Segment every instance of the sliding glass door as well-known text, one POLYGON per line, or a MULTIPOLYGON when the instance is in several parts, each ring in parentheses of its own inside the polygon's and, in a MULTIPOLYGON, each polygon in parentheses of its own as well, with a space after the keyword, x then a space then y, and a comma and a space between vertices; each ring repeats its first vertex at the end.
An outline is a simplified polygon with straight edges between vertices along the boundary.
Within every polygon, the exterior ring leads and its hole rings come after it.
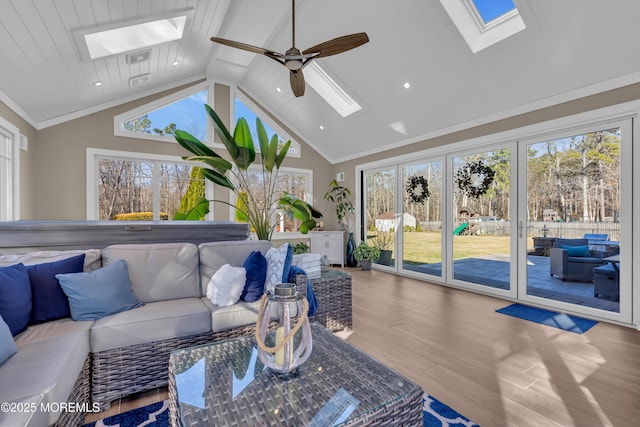
POLYGON ((630 301, 624 301, 631 293, 629 254, 631 228, 625 220, 630 207, 621 195, 628 182, 623 182, 624 153, 630 151, 626 141, 630 139, 631 119, 588 127, 522 142, 520 159, 522 181, 519 192, 524 196, 520 205, 522 213, 519 225, 519 237, 521 241, 523 272, 519 294, 523 300, 542 301, 546 304, 613 318, 629 318, 630 301))
POLYGON ((493 145, 485 144, 450 152, 415 158, 404 157, 395 163, 382 162, 361 168, 361 238, 390 253, 378 260, 375 268, 564 311, 579 313, 626 323, 631 323, 632 295, 632 118, 581 126, 520 140, 515 138, 493 145))
POLYGON ((396 259, 395 254, 396 242, 395 237, 399 222, 396 206, 396 166, 387 168, 365 172, 365 185, 366 191, 364 217, 364 239, 368 244, 378 247, 381 253, 379 259, 374 262, 384 268, 394 268, 396 259))
POLYGON ((486 151, 477 151, 451 157, 452 166, 450 176, 452 186, 451 209, 451 228, 452 278, 456 281, 460 281, 489 289, 493 292, 502 292, 511 290, 512 248, 510 233, 511 207, 511 149, 507 147, 486 151))
POLYGON ((407 271, 420 273, 430 276, 442 277, 443 247, 443 235, 442 224, 443 208, 443 162, 440 158, 436 160, 427 160, 402 166, 402 192, 403 196, 402 207, 402 268, 407 271))

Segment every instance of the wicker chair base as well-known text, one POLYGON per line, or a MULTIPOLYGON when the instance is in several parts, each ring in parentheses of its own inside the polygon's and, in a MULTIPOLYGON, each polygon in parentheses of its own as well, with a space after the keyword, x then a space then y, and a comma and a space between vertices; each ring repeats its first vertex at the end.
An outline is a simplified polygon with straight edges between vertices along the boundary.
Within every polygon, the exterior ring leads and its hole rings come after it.
MULTIPOLYGON (((344 330, 352 330, 352 291, 351 276, 347 274, 343 274, 327 278, 311 279, 314 294, 318 302, 318 308, 314 315, 309 317, 309 321, 319 323, 334 332, 344 330)), ((298 292, 304 287, 303 295, 306 295, 306 275, 297 275, 295 279, 298 292)))
MULTIPOLYGON (((83 368, 78 378, 75 383, 71 393, 67 401, 74 404, 85 405, 89 405, 90 385, 90 357, 86 357, 83 368)), ((61 414, 57 422, 52 425, 55 427, 76 427, 84 424, 85 413, 81 411, 76 411, 72 412, 64 411, 61 414)))
POLYGON ((211 332, 141 344, 93 353, 91 384, 91 401, 98 404, 101 411, 109 409, 112 401, 125 396, 167 385, 169 354, 175 350, 211 342, 211 332))

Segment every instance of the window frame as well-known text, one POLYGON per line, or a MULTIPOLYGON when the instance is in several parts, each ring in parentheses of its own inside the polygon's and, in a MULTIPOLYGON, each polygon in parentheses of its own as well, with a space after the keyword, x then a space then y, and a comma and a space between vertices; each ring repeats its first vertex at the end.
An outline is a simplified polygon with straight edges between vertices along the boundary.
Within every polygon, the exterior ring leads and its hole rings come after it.
POLYGON ((9 182, 6 183, 6 186, 0 186, 0 197, 6 206, 5 214, 0 209, 0 221, 14 221, 20 219, 20 133, 18 128, 1 117, 0 118, 0 132, 6 135, 9 146, 7 150, 12 156, 6 159, 11 169, 9 176, 9 182))
MULTIPOLYGON (((184 161, 181 157, 177 156, 162 155, 156 154, 92 148, 87 148, 86 153, 86 168, 87 172, 86 179, 86 220, 99 220, 99 198, 98 161, 102 159, 109 159, 135 161, 154 162, 153 175, 153 182, 154 190, 153 199, 154 210, 153 214, 154 220, 160 220, 159 215, 159 211, 156 211, 156 206, 159 206, 159 194, 156 190, 158 180, 156 175, 157 171, 156 162, 177 163, 192 166, 206 166, 194 162, 184 161)), ((205 180, 205 197, 209 200, 213 200, 214 196, 214 190, 213 185, 209 180, 205 180)), ((214 209, 210 209, 210 211, 205 217, 206 220, 213 220, 214 209)))
MULTIPOLYGON (((313 200, 313 170, 300 168, 288 167, 283 166, 279 170, 279 177, 286 175, 305 175, 307 178, 307 182, 304 201, 308 203, 312 204, 313 200)), ((272 240, 285 240, 299 238, 306 238, 310 236, 306 235, 298 231, 288 232, 278 232, 274 231, 272 235, 272 240)), ((235 206, 237 199, 236 194, 230 190, 229 190, 231 194, 230 201, 235 206)), ((230 218, 234 219, 236 211, 235 207, 230 207, 230 218)), ((256 165, 252 165, 249 170, 260 170, 262 166, 256 165)))
MULTIPOLYGON (((487 23, 484 23, 472 0, 440 0, 440 2, 469 47, 474 54, 504 40, 534 25, 533 19, 526 19, 526 24, 522 15, 527 7, 526 0, 520 0, 513 10, 487 23)), ((532 15, 526 11, 527 17, 532 15)))
MULTIPOLYGON (((178 143, 173 136, 167 136, 126 131, 122 129, 121 124, 135 119, 143 115, 162 108, 168 105, 181 100, 202 91, 207 88, 207 103, 213 106, 214 92, 214 85, 207 81, 194 85, 169 95, 114 116, 114 136, 154 141, 163 142, 178 143)), ((206 133, 205 143, 210 146, 213 133, 212 126, 207 118, 205 127, 206 133)))

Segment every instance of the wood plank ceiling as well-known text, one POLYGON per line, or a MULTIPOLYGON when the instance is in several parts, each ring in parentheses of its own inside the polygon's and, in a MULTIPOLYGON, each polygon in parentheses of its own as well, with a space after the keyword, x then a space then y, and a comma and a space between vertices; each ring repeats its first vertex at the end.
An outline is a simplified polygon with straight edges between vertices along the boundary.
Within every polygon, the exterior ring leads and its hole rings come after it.
POLYGON ((6 103, 38 129, 201 78, 239 86, 328 159, 335 162, 436 136, 640 81, 640 55, 635 54, 640 33, 640 2, 636 0, 605 2, 598 0, 565 0, 558 2, 514 0, 527 29, 478 53, 472 53, 441 3, 463 0, 349 0, 296 0, 296 43, 300 50, 338 36, 366 30, 371 42, 347 53, 317 60, 319 64, 363 106, 363 110, 346 118, 341 117, 309 86, 304 97, 296 99, 290 92, 287 70, 266 57, 213 44, 208 39, 214 35, 283 52, 291 46, 291 2, 285 0, 0 0, 0 101, 6 103), (182 40, 152 47, 150 62, 128 65, 124 54, 86 62, 81 61, 73 34, 74 30, 143 18, 192 7, 194 12, 182 40), (149 73, 150 83, 130 88, 129 78, 149 73), (92 85, 98 79, 104 83, 99 88, 92 85), (403 89, 404 82, 410 82, 411 90, 403 89))

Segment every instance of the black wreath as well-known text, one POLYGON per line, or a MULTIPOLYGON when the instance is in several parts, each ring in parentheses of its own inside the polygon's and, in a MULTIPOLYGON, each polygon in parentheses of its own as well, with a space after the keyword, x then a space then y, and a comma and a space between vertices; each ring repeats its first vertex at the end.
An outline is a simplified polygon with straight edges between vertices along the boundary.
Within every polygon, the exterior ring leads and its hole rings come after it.
POLYGON ((470 162, 465 165, 456 172, 456 182, 459 189, 468 196, 476 199, 485 194, 488 190, 494 179, 495 172, 490 167, 485 165, 481 160, 476 162, 470 162), (482 183, 475 183, 474 176, 483 177, 482 183))
POLYGON ((410 176, 406 184, 406 189, 407 195, 411 202, 416 204, 423 203, 427 200, 430 195, 428 187, 428 183, 426 179, 422 176, 410 176))

